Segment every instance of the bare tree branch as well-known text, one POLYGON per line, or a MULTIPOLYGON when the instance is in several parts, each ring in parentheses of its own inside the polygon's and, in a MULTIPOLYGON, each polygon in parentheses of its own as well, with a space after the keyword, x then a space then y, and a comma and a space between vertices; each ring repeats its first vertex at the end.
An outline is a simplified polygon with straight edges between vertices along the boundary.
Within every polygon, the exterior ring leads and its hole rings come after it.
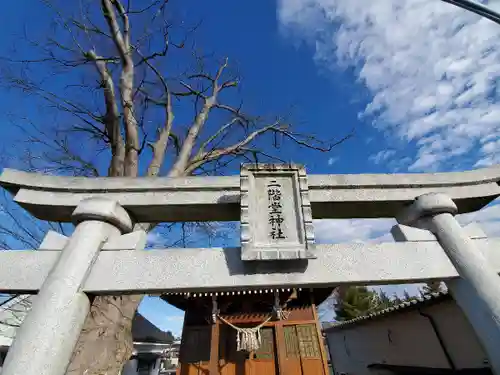
POLYGON ((200 112, 196 116, 194 121, 190 128, 187 136, 183 143, 178 157, 169 174, 170 177, 179 176, 185 174, 189 164, 189 160, 194 146, 200 132, 207 120, 210 112, 216 103, 219 94, 222 88, 218 81, 223 73, 228 64, 227 58, 224 63, 218 68, 216 75, 212 82, 212 95, 204 98, 204 104, 200 112))
POLYGON ((197 155, 190 163, 188 167, 187 166, 186 171, 189 175, 191 173, 202 165, 212 160, 221 158, 223 156, 236 153, 240 153, 242 151, 246 151, 245 146, 246 146, 259 136, 265 133, 270 131, 285 134, 287 134, 286 127, 282 125, 281 126, 279 120, 274 123, 266 126, 254 131, 244 139, 228 147, 220 149, 215 149, 211 151, 207 152, 202 152, 197 155))
POLYGON ((153 157, 148 167, 147 174, 149 176, 157 176, 164 161, 166 151, 172 128, 174 117, 172 106, 172 96, 168 85, 165 78, 151 62, 147 59, 142 59, 154 73, 160 81, 164 91, 165 97, 165 124, 159 131, 158 139, 156 141, 152 146, 153 152, 153 157))
POLYGON ((134 70, 134 66, 130 41, 130 28, 129 19, 123 6, 119 0, 102 0, 102 4, 103 14, 108 24, 112 38, 119 53, 122 61, 122 70, 119 84, 121 96, 121 102, 123 109, 123 117, 125 132, 125 148, 124 175, 134 177, 138 175, 138 155, 140 148, 140 144, 136 118, 135 118, 133 98, 134 70), (115 8, 122 20, 123 27, 123 31, 121 30, 116 17, 115 8))
POLYGON ((107 135, 110 141, 112 157, 110 162, 109 173, 110 176, 121 176, 124 174, 125 148, 120 129, 120 117, 116 99, 114 85, 112 77, 107 68, 105 61, 100 60, 94 51, 90 51, 87 55, 94 61, 97 70, 102 80, 103 94, 106 108, 106 112, 104 121, 107 135))

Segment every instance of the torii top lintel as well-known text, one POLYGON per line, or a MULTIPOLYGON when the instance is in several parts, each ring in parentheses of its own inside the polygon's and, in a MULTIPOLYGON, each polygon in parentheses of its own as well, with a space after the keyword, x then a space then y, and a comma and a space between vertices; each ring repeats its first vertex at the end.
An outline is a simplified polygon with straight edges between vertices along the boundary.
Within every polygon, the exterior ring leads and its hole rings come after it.
MULTIPOLYGON (((146 177, 134 178, 109 178, 61 177, 4 169, 0 177, 0 185, 15 195, 14 200, 36 217, 43 220, 69 222, 73 211, 81 200, 93 196, 105 196, 117 201, 139 222, 223 221, 240 221, 240 176, 219 177, 151 178, 146 177)), ((478 210, 500 195, 500 165, 488 168, 461 172, 415 174, 375 174, 307 175, 312 214, 313 219, 338 218, 362 218, 395 217, 404 206, 423 194, 433 192, 445 193, 453 199, 462 213, 478 210)))

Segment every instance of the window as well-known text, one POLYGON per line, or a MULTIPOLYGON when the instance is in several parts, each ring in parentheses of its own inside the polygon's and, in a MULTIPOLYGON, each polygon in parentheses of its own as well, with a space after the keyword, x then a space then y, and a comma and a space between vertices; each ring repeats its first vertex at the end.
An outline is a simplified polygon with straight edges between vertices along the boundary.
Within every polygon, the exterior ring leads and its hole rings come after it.
POLYGON ((284 326, 283 328, 284 332, 285 350, 286 357, 289 358, 299 357, 300 355, 297 335, 296 326, 284 326))
POLYGON ((297 325, 297 333, 299 341, 299 345, 300 353, 302 358, 320 358, 321 356, 316 326, 313 324, 309 324, 305 325, 297 325))
POLYGON ((253 354, 255 354, 254 359, 263 359, 274 360, 274 349, 275 343, 274 336, 274 332, 273 328, 269 327, 265 327, 260 329, 261 339, 261 345, 258 350, 253 354))
POLYGON ((309 358, 321 358, 321 354, 317 332, 316 325, 314 324, 302 324, 304 325, 289 326, 285 326, 284 329, 285 349, 286 357, 290 358, 294 357, 309 358))

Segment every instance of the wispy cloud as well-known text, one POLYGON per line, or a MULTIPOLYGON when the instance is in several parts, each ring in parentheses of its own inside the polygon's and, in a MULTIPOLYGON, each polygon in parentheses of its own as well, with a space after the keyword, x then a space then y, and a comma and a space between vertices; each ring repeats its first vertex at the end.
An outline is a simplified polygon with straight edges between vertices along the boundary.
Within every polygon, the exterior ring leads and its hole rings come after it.
POLYGON ((375 164, 379 164, 385 162, 391 157, 396 154, 396 150, 382 150, 375 154, 371 156, 370 156, 369 160, 375 164))
POLYGON ((183 321, 184 317, 183 315, 179 315, 175 316, 169 316, 165 317, 165 320, 168 321, 183 321))
POLYGON ((152 232, 148 232, 147 236, 147 240, 146 247, 151 248, 160 247, 164 245, 165 241, 163 237, 160 233, 153 231, 152 232))
POLYGON ((280 0, 278 7, 278 15, 281 28, 292 35, 294 40, 301 38, 311 41, 315 49, 315 61, 329 68, 354 67, 358 78, 372 94, 372 99, 361 115, 372 119, 374 126, 417 147, 408 170, 431 170, 446 167, 463 157, 474 160, 471 165, 482 166, 500 162, 499 144, 500 132, 500 106, 497 82, 500 78, 500 50, 497 46, 500 33, 498 25, 469 12, 438 0, 384 0, 374 1, 352 0, 280 0))
POLYGON ((182 330, 184 315, 182 311, 170 305, 166 302, 157 297, 146 296, 141 303, 139 307, 139 311, 143 316, 160 329, 164 331, 171 331, 175 336, 180 336, 182 330))
POLYGON ((479 211, 467 214, 458 215, 458 219, 461 224, 464 225, 474 222, 478 223, 479 225, 489 237, 500 237, 500 202, 496 201, 494 203, 479 211))
MULTIPOLYGON (((323 243, 338 243, 355 242, 372 243, 393 242, 390 230, 397 222, 392 219, 344 219, 342 220, 319 220, 315 221, 315 229, 318 242, 323 243)), ((500 237, 500 202, 496 201, 482 210, 472 213, 457 216, 458 221, 464 226, 472 222, 477 222, 489 237, 500 237)), ((396 294, 401 297, 405 291, 412 295, 417 295, 424 284, 407 284, 405 285, 396 285, 374 286, 373 288, 377 290, 381 288, 390 296, 396 294)), ((330 321, 334 318, 332 299, 328 298, 320 308, 320 319, 323 321, 330 321)))
POLYGON ((338 157, 331 157, 327 160, 327 164, 330 166, 336 163, 339 159, 338 157))
POLYGON ((317 242, 322 243, 362 242, 382 242, 383 240, 392 241, 390 234, 391 227, 397 223, 394 219, 330 219, 328 220, 315 220, 314 225, 317 242))
MULTIPOLYGON (((322 243, 336 243, 357 242, 370 243, 391 242, 393 241, 390 231, 392 227, 397 222, 393 219, 330 219, 326 220, 315 220, 314 225, 317 242, 322 243)), ((497 200, 481 210, 472 213, 457 215, 458 221, 464 226, 472 222, 477 222, 489 237, 500 237, 500 200, 497 200)))

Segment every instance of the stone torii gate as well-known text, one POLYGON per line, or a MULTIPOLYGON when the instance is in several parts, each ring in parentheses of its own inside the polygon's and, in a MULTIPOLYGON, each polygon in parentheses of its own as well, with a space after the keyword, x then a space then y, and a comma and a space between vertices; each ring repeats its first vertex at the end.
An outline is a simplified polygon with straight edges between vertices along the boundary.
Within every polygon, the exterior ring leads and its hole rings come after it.
POLYGON ((14 200, 38 219, 74 223, 76 227, 70 238, 49 231, 38 250, 0 251, 0 291, 8 293, 38 293, 31 310, 18 333, 4 363, 3 375, 64 375, 90 306, 88 294, 162 293, 246 290, 279 287, 323 287, 350 284, 375 284, 412 283, 430 280, 444 280, 454 298, 473 327, 487 354, 494 373, 500 375, 500 239, 488 239, 475 224, 462 228, 454 218, 455 214, 479 210, 500 195, 500 167, 464 172, 431 174, 355 175, 306 175, 304 168, 296 165, 243 165, 240 176, 228 177, 146 178, 79 178, 48 176, 5 169, 0 177, 0 184, 14 195, 14 200), (144 250, 146 233, 133 230, 133 224, 139 222, 179 222, 183 221, 241 221, 241 248, 144 250), (314 245, 313 219, 338 218, 371 218, 392 216, 400 222, 391 231, 397 243, 314 245))

